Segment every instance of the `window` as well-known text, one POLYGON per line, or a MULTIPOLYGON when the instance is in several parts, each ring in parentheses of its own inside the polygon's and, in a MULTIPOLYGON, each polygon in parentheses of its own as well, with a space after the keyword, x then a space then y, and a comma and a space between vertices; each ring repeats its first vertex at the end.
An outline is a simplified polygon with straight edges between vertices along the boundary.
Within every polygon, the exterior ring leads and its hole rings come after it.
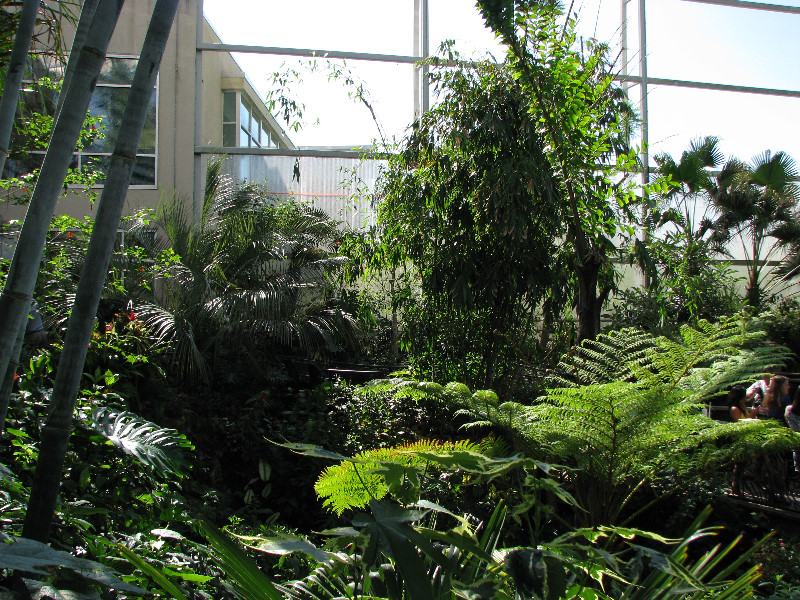
MULTIPOLYGON (((88 147, 76 154, 77 167, 82 168, 86 165, 92 165, 103 172, 107 168, 122 121, 134 74, 138 61, 136 57, 108 57, 104 64, 89 106, 90 115, 101 119, 104 129, 104 137, 96 140, 88 147)), ((156 184, 157 116, 157 87, 154 87, 149 106, 137 153, 137 157, 130 184, 134 186, 152 186, 156 184)))
MULTIPOLYGON (((100 129, 100 134, 89 144, 75 153, 71 167, 82 171, 90 169, 106 172, 122 121, 138 58, 118 56, 107 58, 103 66, 87 111, 90 116, 98 120, 98 125, 89 125, 93 129, 100 129)), ((156 181, 157 121, 157 85, 153 91, 137 154, 137 158, 130 184, 132 186, 154 186, 156 181)), ((64 71, 61 67, 49 68, 41 64, 35 64, 32 69, 34 76, 27 81, 21 98, 27 114, 54 114, 58 96, 43 78, 59 79, 64 71)), ((13 155, 3 175, 7 177, 19 177, 41 167, 46 148, 46 141, 16 136, 12 143, 13 155)))
POLYGON ((275 136, 270 133, 270 129, 265 118, 258 110, 255 104, 249 100, 244 92, 238 91, 224 91, 223 96, 223 145, 229 147, 244 147, 261 148, 276 147, 275 136))

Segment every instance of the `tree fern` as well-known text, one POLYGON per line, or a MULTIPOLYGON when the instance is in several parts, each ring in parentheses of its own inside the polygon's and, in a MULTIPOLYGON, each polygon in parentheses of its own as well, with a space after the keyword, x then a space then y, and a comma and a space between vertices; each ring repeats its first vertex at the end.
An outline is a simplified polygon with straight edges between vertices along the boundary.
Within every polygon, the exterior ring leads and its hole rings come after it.
MULTIPOLYGON (((416 452, 445 453, 458 450, 469 451, 478 451, 478 445, 468 442, 443 442, 432 440, 423 440, 391 448, 384 448, 366 451, 358 454, 351 460, 326 468, 315 483, 315 490, 320 497, 325 498, 323 505, 340 515, 347 509, 366 507, 371 499, 382 499, 388 492, 386 463, 393 463, 402 467, 423 467, 430 463, 427 459, 419 456, 416 452)), ((404 473, 408 476, 417 478, 416 469, 412 469, 404 473)))
POLYGON ((787 357, 787 349, 757 343, 760 335, 747 332, 741 319, 733 318, 716 325, 702 322, 695 328, 684 325, 680 342, 654 337, 632 329, 614 332, 582 345, 562 361, 552 383, 557 384, 533 407, 511 402, 498 404, 477 401, 473 394, 464 410, 472 415, 476 423, 500 426, 513 433, 527 452, 544 460, 558 461, 578 469, 570 477, 570 489, 587 512, 578 515, 589 524, 618 521, 628 499, 645 484, 658 494, 665 491, 661 481, 685 483, 705 472, 731 462, 738 456, 789 447, 798 442, 787 429, 768 422, 718 423, 700 413, 702 403, 726 391, 730 385, 757 379, 765 369, 775 368, 787 357))

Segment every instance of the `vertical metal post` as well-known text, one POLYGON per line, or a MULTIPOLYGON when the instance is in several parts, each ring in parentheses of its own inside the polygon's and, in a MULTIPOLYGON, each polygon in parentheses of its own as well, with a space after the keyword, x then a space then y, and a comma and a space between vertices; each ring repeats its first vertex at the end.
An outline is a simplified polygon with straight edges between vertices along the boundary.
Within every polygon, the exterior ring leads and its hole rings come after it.
MULTIPOLYGON (((429 56, 429 4, 428 0, 422 0, 421 21, 421 50, 420 55, 426 60, 429 56)), ((424 112, 429 109, 429 90, 428 75, 429 69, 428 65, 424 65, 422 70, 421 79, 422 111, 424 112)))
MULTIPOLYGON (((640 86, 640 107, 642 123, 641 128, 642 156, 642 183, 645 187, 649 182, 649 137, 648 130, 649 126, 648 99, 647 58, 646 31, 646 0, 639 0, 639 55, 641 81, 640 86)), ((648 290, 652 284, 649 273, 645 271, 643 285, 648 290)), ((647 190, 643 189, 644 204, 642 210, 647 212, 649 203, 647 190)), ((644 241, 648 242, 650 235, 649 228, 644 227, 644 241)))
MULTIPOLYGON (((202 134, 203 107, 202 96, 203 63, 202 50, 196 49, 195 61, 194 136, 193 142, 194 148, 203 145, 202 134)), ((194 189, 192 203, 192 211, 195 222, 199 221, 201 217, 205 183, 204 179, 203 156, 195 151, 194 157, 193 176, 194 189)), ((203 10, 203 0, 196 0, 196 46, 203 42, 204 21, 203 10)))
MULTIPOLYGON (((415 121, 421 114, 421 84, 420 67, 414 64, 413 71, 413 113, 415 121)), ((420 40, 420 18, 421 0, 414 0, 413 29, 413 42, 412 55, 419 56, 420 40)))
MULTIPOLYGON (((413 55, 426 59, 429 55, 429 11, 428 0, 414 0, 413 47, 413 55)), ((420 118, 421 114, 429 109, 429 87, 427 74, 430 68, 426 65, 420 66, 415 64, 413 77, 414 111, 414 119, 420 118)))
POLYGON ((646 0, 639 0, 639 55, 641 83, 641 95, 640 106, 642 122, 642 135, 643 183, 649 183, 649 147, 648 122, 649 118, 648 107, 648 86, 647 63, 646 26, 646 0))
POLYGON ((627 5, 630 0, 621 0, 620 11, 620 27, 621 63, 621 73, 623 77, 623 88, 627 94, 630 85, 626 80, 628 73, 628 58, 627 15, 627 5))

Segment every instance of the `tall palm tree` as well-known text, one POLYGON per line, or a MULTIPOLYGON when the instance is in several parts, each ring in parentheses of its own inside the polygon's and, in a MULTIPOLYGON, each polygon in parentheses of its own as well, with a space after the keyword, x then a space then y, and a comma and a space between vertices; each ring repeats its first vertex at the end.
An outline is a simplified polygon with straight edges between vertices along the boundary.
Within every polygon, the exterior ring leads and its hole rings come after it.
POLYGON ((712 135, 701 139, 692 140, 688 149, 683 152, 677 163, 671 155, 664 153, 654 156, 660 176, 668 177, 672 184, 667 192, 662 197, 665 209, 659 213, 660 223, 673 222, 693 237, 697 238, 708 218, 709 204, 706 196, 714 186, 712 170, 721 166, 724 157, 719 147, 719 139, 712 135))
POLYGON ((340 270, 346 259, 334 253, 341 233, 338 223, 313 206, 275 201, 261 186, 247 185, 238 188, 222 172, 222 160, 209 164, 203 209, 199 222, 195 222, 182 199, 174 198, 159 207, 154 220, 142 219, 130 229, 154 257, 171 256, 152 302, 136 305, 136 313, 157 337, 173 343, 176 372, 187 383, 212 383, 220 373, 218 359, 232 353, 244 362, 258 354, 271 353, 333 351, 355 341, 355 326, 352 316, 335 308, 330 301, 333 275, 340 270))
POLYGON ((787 153, 766 151, 753 159, 749 164, 733 158, 728 161, 716 179, 716 184, 712 194, 712 201, 719 215, 712 225, 716 238, 724 243, 737 238, 745 255, 747 274, 746 298, 752 307, 759 309, 777 290, 780 280, 777 276, 780 272, 770 265, 770 261, 776 260, 782 247, 800 241, 794 221, 794 212, 800 199, 800 177, 794 160, 787 153))

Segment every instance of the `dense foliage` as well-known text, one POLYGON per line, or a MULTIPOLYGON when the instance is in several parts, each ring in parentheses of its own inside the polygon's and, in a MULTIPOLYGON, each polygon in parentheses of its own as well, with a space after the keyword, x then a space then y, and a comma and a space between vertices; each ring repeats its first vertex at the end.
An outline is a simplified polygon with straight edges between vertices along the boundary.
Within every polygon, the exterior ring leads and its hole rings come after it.
MULTIPOLYGON (((605 46, 591 42, 578 49, 572 22, 548 8, 559 3, 481 0, 481 13, 509 47, 508 64, 464 63, 447 45, 445 63, 428 65, 440 102, 416 121, 383 175, 377 230, 354 233, 312 206, 277 199, 261 185, 236 186, 223 175, 223 161, 212 163, 199 216, 177 197, 125 223, 105 283, 72 421, 50 547, 21 536, 40 455, 56 369, 65 358, 62 341, 93 223, 60 217, 52 222, 35 291, 49 332, 47 343, 27 346, 7 388, 14 389, 0 440, 0 595, 16 598, 127 598, 141 595, 182 600, 310 598, 624 600, 745 598, 758 594, 788 599, 800 583, 794 564, 798 547, 790 535, 758 541, 776 522, 746 514, 727 499, 754 458, 763 461, 773 484, 795 481, 772 468, 800 446, 798 435, 775 421, 717 422, 704 413, 734 385, 750 382, 796 361, 798 306, 791 298, 774 306, 761 250, 793 246, 798 174, 786 154, 762 154, 750 166, 731 159, 724 165, 714 137, 695 142, 679 159, 658 155, 659 176, 645 206, 629 179, 637 163, 626 141, 631 112, 613 80, 605 46), (619 277, 612 261, 622 240, 639 261, 651 285, 618 293, 608 332, 599 335, 600 309, 619 277), (729 266, 717 264, 733 234, 752 242, 746 293, 740 296, 729 266), (650 237, 634 242, 632 228, 644 206, 650 237), (332 361, 366 357, 374 364, 326 370, 332 361), (333 376, 374 379, 360 387, 333 376)), ((24 136, 45 136, 47 120, 24 136)), ((0 30, 7 25, 6 4, 0 1, 0 30)))

